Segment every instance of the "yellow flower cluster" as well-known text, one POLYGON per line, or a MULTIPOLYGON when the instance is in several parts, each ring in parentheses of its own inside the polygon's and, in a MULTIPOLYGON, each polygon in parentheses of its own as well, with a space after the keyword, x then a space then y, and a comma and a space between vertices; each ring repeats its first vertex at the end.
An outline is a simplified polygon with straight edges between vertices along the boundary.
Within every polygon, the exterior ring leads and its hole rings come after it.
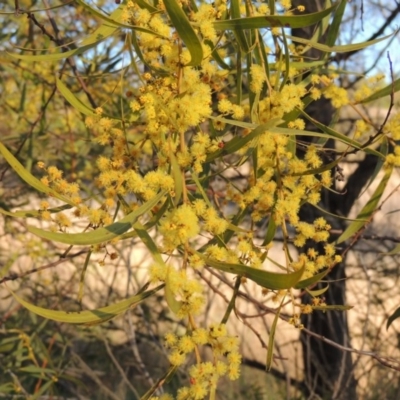
POLYGON ((185 269, 176 270, 174 267, 163 264, 155 264, 150 267, 149 272, 150 278, 152 282, 165 282, 168 286, 168 288, 175 298, 178 298, 180 302, 180 308, 177 314, 178 318, 184 318, 190 315, 198 315, 202 311, 205 301, 203 293, 203 287, 199 281, 195 279, 190 279, 185 269))
MULTIPOLYGON (((79 185, 75 182, 70 183, 62 177, 64 173, 54 166, 51 166, 47 168, 43 162, 38 162, 37 164, 39 168, 44 170, 48 174, 41 178, 41 183, 49 187, 59 194, 67 198, 78 207, 80 207, 83 200, 80 195, 80 190, 79 185)), ((41 201, 39 211, 41 220, 55 222, 56 226, 50 228, 54 231, 58 229, 64 232, 67 228, 72 226, 72 222, 69 216, 63 212, 58 212, 53 219, 49 210, 50 205, 48 201, 41 201)))
POLYGON ((53 166, 46 168, 42 162, 38 162, 38 167, 45 170, 47 173, 47 175, 41 178, 41 182, 45 185, 50 187, 58 193, 67 197, 74 203, 78 205, 83 201, 79 195, 80 188, 78 184, 74 182, 71 183, 66 180, 62 178, 63 172, 58 169, 57 167, 53 166))
POLYGON ((371 131, 371 127, 366 121, 362 120, 357 120, 356 123, 356 128, 354 133, 354 137, 357 138, 359 138, 367 134, 371 131))
POLYGON ((355 102, 359 102, 365 99, 374 93, 380 88, 380 84, 381 84, 385 77, 385 75, 383 74, 379 74, 375 76, 374 76, 363 81, 359 88, 358 87, 354 94, 354 98, 355 102))
POLYGON ((396 113, 395 115, 391 117, 391 118, 385 126, 384 129, 385 134, 390 135, 390 136, 393 140, 398 141, 400 140, 400 113, 396 113))
POLYGON ((192 238, 196 237, 200 230, 198 218, 190 205, 185 205, 185 204, 167 213, 160 223, 160 231, 163 235, 165 252, 170 252, 180 245, 185 244, 192 238))
MULTIPOLYGON (((170 351, 169 360, 173 366, 183 366, 191 352, 196 354, 197 363, 189 368, 190 386, 179 389, 176 399, 202 399, 215 390, 218 380, 225 375, 232 380, 239 378, 240 359, 237 338, 228 335, 225 325, 215 324, 206 329, 197 328, 193 318, 202 312, 205 301, 202 285, 191 269, 201 269, 209 260, 261 268, 268 249, 256 245, 252 235, 254 224, 268 217, 284 232, 287 271, 305 269, 303 278, 311 277, 323 268, 331 268, 341 260, 328 240, 331 227, 322 217, 309 224, 299 219, 300 208, 306 203, 317 205, 320 201, 321 189, 332 185, 331 172, 318 170, 323 162, 318 145, 311 145, 298 151, 296 136, 272 127, 271 121, 297 132, 306 129, 304 120, 296 117, 289 119, 288 114, 303 111, 305 97, 330 99, 335 108, 349 103, 348 92, 335 84, 336 75, 311 75, 309 88, 305 82, 297 83, 296 74, 301 73, 293 67, 279 66, 278 58, 272 71, 266 70, 261 56, 248 58, 250 75, 242 83, 249 86, 245 96, 232 94, 234 61, 225 49, 230 33, 215 31, 214 21, 224 17, 228 5, 227 0, 220 0, 195 6, 183 0, 181 4, 202 46, 203 60, 195 67, 191 65, 191 54, 171 22, 162 1, 146 6, 141 2, 127 1, 123 13, 123 21, 145 29, 135 31, 135 52, 146 67, 130 91, 129 102, 131 115, 124 121, 109 118, 100 107, 85 120, 94 144, 105 147, 93 167, 99 172, 94 183, 105 198, 97 209, 83 204, 77 183, 68 183, 57 168, 41 166, 47 173, 41 182, 67 197, 76 205, 75 216, 87 218, 92 229, 112 223, 111 210, 121 203, 125 212, 165 191, 163 214, 155 223, 155 230, 163 242, 157 249, 161 256, 179 256, 180 266, 167 265, 160 261, 149 268, 150 281, 165 283, 168 300, 172 295, 178 318, 186 318, 191 329, 184 337, 166 334, 165 343, 170 351), (228 201, 251 216, 251 228, 244 235, 242 227, 233 227, 224 205, 228 201), (251 131, 249 122, 264 124, 270 123, 269 128, 235 152, 230 148, 225 159, 224 146, 231 138, 234 146, 251 131), (243 184, 228 183, 231 172, 240 174, 238 158, 249 161, 251 171, 243 184), (321 243, 324 248, 320 253, 311 248, 294 260, 289 254, 289 243, 302 248, 309 241, 321 243), (213 351, 213 361, 202 361, 198 353, 198 346, 209 345, 213 351), (204 237, 213 240, 197 254, 195 248, 204 237), (234 231, 236 240, 225 243, 227 229, 234 231), (207 161, 213 153, 222 155, 212 166, 207 161), (204 187, 198 190, 196 177, 203 183, 204 187), (255 161, 252 165, 248 154, 255 154, 255 161)), ((242 15, 268 15, 270 10, 267 4, 246 5, 243 1, 240 5, 242 15)), ((384 134, 395 140, 400 140, 400 113, 385 126, 384 134)), ((63 214, 59 212, 54 219, 59 229, 66 229, 72 222, 63 214)), ((288 15, 294 12, 291 0, 281 0, 277 11, 288 15)), ((386 164, 400 166, 400 147, 395 147, 394 153, 387 157, 386 164)), ((303 48, 289 45, 290 59, 301 60, 303 48)), ((43 201, 40 207, 42 218, 51 220, 48 202, 43 201)), ((367 84, 354 95, 356 101, 372 93, 367 84)), ((357 124, 356 136, 365 134, 369 126, 361 119, 357 124)), ((152 400, 170 400, 172 395, 162 395, 152 400)), ((294 315, 291 323, 300 326, 298 315, 294 315)), ((158 218, 159 205, 150 211, 158 218)), ((286 291, 276 293, 275 299, 285 295, 286 291)), ((302 13, 306 7, 298 5, 297 10, 302 13)), ((302 313, 310 312, 310 307, 303 307, 302 313)), ((271 30, 280 36, 281 28, 271 30)))
POLYGON ((315 75, 315 74, 311 76, 312 89, 311 87, 310 91, 311 97, 315 100, 320 99, 321 94, 326 98, 331 100, 332 105, 336 108, 339 108, 346 105, 350 102, 349 98, 348 93, 345 89, 335 84, 336 74, 324 75, 315 75))
POLYGON ((266 123, 274 118, 281 118, 286 114, 297 108, 303 109, 304 105, 301 99, 306 95, 307 91, 306 87, 301 84, 296 85, 292 84, 284 85, 280 92, 274 90, 267 96, 259 101, 259 117, 260 123, 266 123))
POLYGON ((250 182, 248 190, 241 194, 231 192, 229 198, 235 199, 242 208, 252 205, 253 210, 252 217, 254 221, 258 221, 267 215, 271 215, 279 226, 287 219, 295 227, 299 222, 298 212, 302 203, 306 201, 312 204, 317 204, 320 199, 320 191, 323 186, 330 186, 332 182, 329 171, 322 172, 319 180, 315 174, 306 172, 319 167, 322 163, 315 146, 309 146, 303 159, 299 159, 287 150, 290 139, 288 136, 267 132, 260 136, 258 144, 258 162, 263 174, 257 177, 256 183, 250 182))
POLYGON ((292 263, 291 266, 293 269, 298 270, 305 267, 304 273, 301 279, 306 279, 311 277, 320 271, 325 268, 332 268, 343 260, 340 255, 336 255, 334 245, 327 243, 324 247, 325 254, 319 254, 315 249, 311 248, 308 250, 307 254, 303 253, 299 255, 298 261, 292 263))
POLYGON ((215 392, 218 382, 221 377, 226 376, 231 380, 235 380, 239 378, 240 374, 240 369, 241 357, 238 351, 238 337, 228 336, 225 324, 211 324, 208 330, 201 328, 197 328, 186 335, 179 337, 169 332, 165 338, 165 345, 170 351, 169 360, 173 366, 180 366, 185 362, 188 354, 193 352, 199 346, 209 345, 213 353, 213 361, 201 361, 198 356, 197 363, 189 367, 190 382, 190 386, 179 389, 176 398, 178 400, 193 399, 203 399, 211 392, 215 392))
POLYGON ((386 168, 393 166, 396 167, 400 167, 400 146, 395 146, 394 148, 394 152, 389 154, 386 156, 385 165, 386 168))

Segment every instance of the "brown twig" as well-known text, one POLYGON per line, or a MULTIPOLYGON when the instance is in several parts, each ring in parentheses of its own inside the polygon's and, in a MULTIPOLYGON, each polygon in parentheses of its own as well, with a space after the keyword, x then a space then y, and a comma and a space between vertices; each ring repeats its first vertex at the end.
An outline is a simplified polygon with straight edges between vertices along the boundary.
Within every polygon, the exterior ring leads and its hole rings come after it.
POLYGON ((19 274, 15 273, 11 273, 0 280, 0 284, 1 284, 8 281, 12 281, 23 278, 34 273, 47 269, 52 268, 72 259, 80 255, 85 254, 89 251, 87 250, 83 250, 64 258, 61 258, 58 260, 43 266, 36 268, 31 269, 23 273, 19 274))

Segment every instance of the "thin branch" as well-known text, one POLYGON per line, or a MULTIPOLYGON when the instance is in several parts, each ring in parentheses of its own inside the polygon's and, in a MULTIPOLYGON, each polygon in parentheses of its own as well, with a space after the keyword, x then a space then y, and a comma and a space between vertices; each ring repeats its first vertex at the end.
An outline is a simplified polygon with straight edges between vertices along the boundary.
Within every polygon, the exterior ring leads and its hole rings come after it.
MULTIPOLYGON (((373 34, 367 39, 367 41, 371 41, 378 38, 379 37, 383 34, 387 27, 391 26, 390 25, 398 15, 400 12, 400 4, 398 3, 397 2, 397 7, 392 11, 388 18, 385 19, 385 21, 381 27, 373 34)), ((358 49, 360 50, 356 50, 344 53, 339 53, 335 55, 332 59, 334 61, 338 62, 342 61, 347 60, 354 55, 363 49, 358 49)))
POLYGON ((69 255, 68 257, 62 258, 56 261, 40 267, 31 269, 25 272, 20 274, 16 273, 11 273, 0 280, 0 284, 1 284, 8 281, 12 281, 23 278, 34 273, 47 269, 52 268, 70 260, 80 255, 85 254, 89 251, 87 250, 83 250, 76 253, 69 255))

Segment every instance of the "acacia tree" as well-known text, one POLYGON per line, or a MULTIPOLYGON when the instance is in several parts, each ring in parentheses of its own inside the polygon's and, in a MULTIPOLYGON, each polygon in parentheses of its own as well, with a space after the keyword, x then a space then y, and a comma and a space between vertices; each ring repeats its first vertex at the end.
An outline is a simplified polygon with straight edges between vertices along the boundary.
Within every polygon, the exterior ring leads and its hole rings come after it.
MULTIPOLYGON (((400 165, 399 149, 394 142, 400 138, 398 115, 383 124, 370 138, 364 137, 370 122, 361 118, 352 137, 336 130, 331 121, 318 121, 308 114, 306 107, 324 97, 336 109, 348 104, 355 106, 394 93, 398 86, 398 81, 378 90, 372 82, 351 96, 336 83, 340 73, 329 65, 330 54, 361 50, 374 42, 340 45, 336 44, 347 1, 340 1, 315 11, 299 4, 294 10, 290 1, 261 3, 233 1, 229 2, 129 1, 114 5, 104 2, 95 7, 81 0, 61 6, 47 6, 45 10, 27 10, 16 1, 14 10, 7 8, 9 26, 19 26, 18 36, 13 29, 3 31, 10 43, 23 48, 22 52, 9 47, 4 84, 11 98, 2 104, 12 116, 8 122, 10 128, 24 124, 22 137, 9 136, 0 143, 0 151, 9 167, 34 189, 46 196, 35 209, 17 210, 11 202, 0 211, 8 217, 20 219, 35 218, 43 225, 26 224, 26 235, 34 234, 50 246, 65 245, 56 263, 85 254, 80 277, 81 282, 96 252, 105 254, 101 264, 112 263, 127 240, 142 241, 153 261, 146 271, 146 283, 124 301, 80 312, 54 310, 12 293, 15 299, 30 311, 56 321, 75 324, 98 324, 109 320, 163 292, 166 306, 184 328, 178 333, 171 331, 164 336, 170 367, 140 398, 152 398, 166 380, 185 364, 189 379, 176 393, 176 399, 215 398, 220 378, 239 379, 241 359, 237 337, 229 334, 226 326, 242 290, 252 280, 274 305, 267 310, 275 314, 266 350, 266 369, 272 368, 277 320, 282 319, 302 330, 301 315, 333 310, 346 311, 346 304, 326 304, 322 296, 326 289, 311 289, 343 261, 335 246, 358 233, 373 214, 394 167, 400 165), (359 219, 350 224, 338 239, 329 236, 333 222, 319 215, 312 219, 302 211, 311 205, 320 208, 323 190, 332 190, 334 168, 348 153, 363 152, 381 166, 385 175, 359 219), (202 326, 200 316, 206 304, 201 277, 204 271, 217 271, 237 276, 228 306, 211 324, 202 326), (277 234, 282 236, 284 258, 271 260, 269 251, 277 234), (300 29, 312 26, 315 32, 312 38, 288 38, 288 29, 300 29), (318 60, 305 57, 310 47, 320 51, 318 60), (206 346, 213 351, 209 359, 199 351, 206 346), (20 154, 28 154, 26 163, 18 161, 20 154), (195 361, 188 367, 185 363, 193 353, 195 361), (40 81, 43 91, 32 91, 40 81), (292 308, 288 317, 283 306, 292 308), (305 292, 312 296, 303 302, 305 292)), ((53 379, 48 379, 47 391, 63 374, 55 369, 53 379)), ((9 391, 24 389, 16 383, 9 391)), ((77 297, 82 302, 82 284, 77 297)), ((172 398, 166 393, 159 398, 172 398)))

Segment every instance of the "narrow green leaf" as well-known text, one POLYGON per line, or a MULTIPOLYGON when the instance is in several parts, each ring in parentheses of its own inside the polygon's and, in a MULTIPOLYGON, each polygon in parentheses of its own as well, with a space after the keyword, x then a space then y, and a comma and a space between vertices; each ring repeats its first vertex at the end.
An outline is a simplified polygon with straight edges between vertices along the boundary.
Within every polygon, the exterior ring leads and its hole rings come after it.
POLYGON ((21 117, 24 113, 22 112, 24 111, 26 96, 26 91, 27 85, 25 81, 22 86, 22 91, 21 95, 19 108, 18 113, 21 117))
POLYGON ((281 310, 285 297, 284 297, 281 302, 280 306, 276 312, 269 336, 267 352, 266 367, 266 371, 268 372, 271 370, 273 359, 274 341, 276 330, 277 325, 279 318, 281 310))
POLYGON ((343 305, 327 305, 323 306, 312 306, 312 309, 315 310, 326 312, 327 311, 347 311, 353 308, 355 306, 343 305))
POLYGON ((266 123, 258 126, 251 132, 245 136, 241 136, 237 135, 232 138, 229 142, 225 143, 223 148, 213 153, 208 155, 206 162, 209 162, 224 155, 231 154, 241 149, 249 142, 268 131, 269 131, 282 121, 278 118, 274 118, 266 123))
POLYGON ((395 320, 399 318, 400 316, 400 307, 398 307, 394 313, 389 317, 386 325, 386 329, 388 329, 393 322, 395 320))
POLYGON ((263 244, 263 246, 265 246, 272 242, 275 237, 275 235, 277 227, 275 223, 273 218, 269 218, 268 228, 266 234, 263 244))
MULTIPOLYGON (((242 29, 238 29, 234 28, 233 31, 240 48, 246 54, 250 51, 249 47, 245 33, 242 29)), ((241 15, 240 8, 241 4, 239 0, 231 0, 230 10, 232 19, 240 19, 241 17, 240 13, 241 15)))
POLYGON ((56 83, 57 87, 60 92, 69 103, 77 110, 83 114, 89 116, 95 116, 97 115, 94 110, 90 107, 86 105, 74 95, 62 81, 57 77, 56 79, 56 83))
MULTIPOLYGON (((266 124, 260 125, 254 123, 232 120, 221 117, 209 117, 212 119, 243 128, 257 130, 255 133, 252 132, 244 138, 254 135, 249 139, 244 142, 246 143, 262 133, 268 131, 272 133, 281 134, 292 136, 302 135, 303 136, 318 137, 326 139, 333 137, 341 142, 359 150, 363 150, 367 153, 385 159, 385 156, 381 153, 371 148, 364 148, 362 144, 320 123, 309 116, 303 111, 299 109, 299 113, 303 114, 309 120, 323 131, 322 133, 313 131, 291 129, 287 128, 279 127, 284 121, 280 119, 276 118, 273 119, 266 124), (264 128, 264 132, 259 132, 263 130, 264 128)), ((236 137, 229 142, 233 148, 240 148, 243 147, 237 144, 241 142, 242 138, 236 137)), ((216 158, 215 155, 227 152, 227 143, 224 147, 224 148, 210 155, 210 161, 216 158)), ((318 168, 309 172, 313 174, 318 173, 318 168)), ((326 170, 325 167, 321 167, 320 173, 326 170)), ((333 161, 332 166, 337 163, 333 161)), ((230 150, 228 145, 228 151, 230 150)))
POLYGON ((147 9, 151 13, 156 13, 160 11, 158 8, 154 7, 147 2, 148 1, 142 0, 135 0, 135 3, 141 8, 147 9))
POLYGON ((56 382, 52 379, 50 379, 45 383, 43 384, 37 392, 32 395, 34 396, 29 396, 30 400, 36 400, 44 397, 41 396, 48 391, 55 383, 56 382))
POLYGON ((51 369, 47 368, 44 368, 33 365, 28 366, 19 368, 18 367, 18 371, 25 372, 32 374, 45 374, 43 373, 51 374, 55 374, 55 371, 51 369))
POLYGON ((360 196, 366 192, 370 186, 375 180, 380 172, 382 171, 383 167, 384 164, 386 160, 386 156, 388 155, 389 151, 389 144, 388 139, 385 135, 383 138, 382 136, 381 144, 379 148, 379 152, 384 155, 385 158, 380 158, 378 159, 373 173, 369 179, 369 180, 361 195, 360 196))
POLYGON ((337 240, 336 245, 345 241, 361 230, 371 218, 375 211, 391 176, 393 168, 388 168, 385 173, 380 183, 371 196, 369 200, 365 206, 361 210, 357 217, 357 221, 351 223, 337 240))
POLYGON ((138 236, 150 252, 155 262, 159 263, 161 265, 165 265, 164 261, 159 251, 157 246, 145 228, 140 222, 136 222, 133 227, 138 236))
MULTIPOLYGON (((325 35, 330 24, 332 19, 332 15, 328 15, 322 19, 316 28, 314 33, 310 41, 317 42, 325 35)), ((325 1, 325 7, 329 8, 330 7, 332 6, 332 2, 329 0, 325 1)), ((309 50, 311 48, 309 46, 305 46, 303 50, 302 49, 302 54, 303 54, 309 50)), ((334 17, 335 19, 337 12, 337 10, 335 10, 334 17)))
POLYGON ((312 206, 314 207, 323 213, 327 215, 329 215, 337 219, 340 219, 348 221, 352 221, 365 222, 365 223, 369 221, 365 220, 361 220, 352 218, 348 218, 337 214, 331 213, 326 210, 318 205, 313 204, 312 206))
POLYGON ((224 316, 221 321, 221 324, 226 324, 232 311, 235 307, 236 298, 239 292, 239 290, 241 283, 241 276, 237 276, 231 299, 225 312, 224 316))
POLYGON ((0 152, 13 170, 17 173, 19 177, 23 180, 30 186, 39 191, 48 195, 48 196, 56 198, 72 206, 76 206, 68 198, 59 194, 54 190, 45 185, 39 180, 35 177, 26 169, 23 166, 4 145, 0 141, 0 152))
POLYGON ((171 366, 168 370, 168 371, 164 373, 164 375, 159 378, 157 382, 155 382, 153 386, 142 396, 140 400, 149 400, 152 396, 164 383, 168 383, 172 378, 175 374, 179 367, 177 366, 171 366))
POLYGON ((175 296, 172 290, 171 291, 170 272, 170 268, 172 267, 168 267, 167 278, 166 276, 165 287, 165 297, 169 308, 174 314, 178 314, 182 306, 182 301, 180 301, 176 300, 175 296))
POLYGON ((294 272, 286 274, 274 273, 259 269, 252 268, 242 264, 233 264, 216 261, 205 257, 201 254, 197 253, 210 266, 214 268, 225 272, 243 276, 253 281, 262 287, 273 290, 281 290, 293 288, 297 285, 304 271, 304 268, 294 272))
MULTIPOLYGON (((290 66, 295 69, 300 70, 316 68, 317 67, 326 65, 326 61, 305 61, 301 62, 291 61, 290 66)), ((269 63, 269 68, 272 70, 276 70, 280 68, 280 63, 269 63)))
POLYGON ((306 289, 307 293, 309 293, 312 297, 316 297, 320 296, 328 290, 329 286, 329 284, 325 286, 327 287, 322 288, 318 290, 312 290, 306 289))
POLYGON ((85 260, 80 276, 79 284, 78 295, 77 300, 80 305, 82 304, 83 295, 84 291, 84 281, 86 273, 89 263, 92 253, 92 251, 89 251, 86 256, 85 260))
POLYGON ((273 27, 294 28, 300 28, 313 25, 319 22, 334 11, 337 6, 335 3, 335 5, 319 12, 307 14, 289 16, 281 15, 258 16, 256 17, 238 18, 225 20, 215 21, 214 24, 215 29, 220 30, 249 29, 256 29, 273 27))
MULTIPOLYGON (((290 65, 291 67, 290 60, 290 53, 287 40, 284 29, 281 29, 282 33, 281 34, 283 43, 284 51, 283 55, 285 60, 285 69, 281 83, 279 92, 280 91, 281 91, 285 85, 286 85, 289 79, 290 65)), ((279 71, 278 69, 278 73, 281 73, 280 69, 279 71)), ((281 64, 279 68, 281 68, 282 64, 281 64)), ((281 55, 282 57, 282 52, 281 55)))
MULTIPOLYGON (((0 385, 0 393, 4 394, 15 393, 15 388, 17 387, 16 385, 10 382, 0 385)), ((16 12, 12 13, 15 14, 15 13, 16 12)))
POLYGON ((203 59, 203 51, 201 43, 199 39, 191 25, 185 13, 178 2, 175 0, 164 0, 164 4, 167 12, 171 20, 173 25, 177 31, 180 37, 186 46, 189 51, 191 56, 191 60, 188 65, 192 66, 196 66, 200 65, 203 59))
POLYGON ((40 237, 51 241, 74 245, 92 245, 107 242, 119 236, 130 229, 139 217, 150 210, 159 202, 166 192, 162 191, 156 196, 117 222, 90 232, 72 234, 46 231, 32 226, 27 226, 28 231, 40 237))
POLYGON ((330 25, 328 19, 326 19, 326 22, 329 27, 328 32, 325 43, 329 46, 333 46, 337 39, 340 32, 342 28, 342 22, 346 6, 348 2, 347 0, 341 0, 334 14, 334 17, 330 25))
POLYGON ((298 289, 304 289, 313 285, 314 285, 323 279, 330 271, 330 269, 326 269, 326 270, 311 277, 301 281, 296 284, 295 288, 298 289))
POLYGON ((175 192, 174 201, 174 205, 176 206, 180 203, 183 191, 183 187, 185 183, 182 176, 182 172, 179 166, 176 158, 174 154, 172 152, 170 155, 171 166, 172 170, 172 174, 174 181, 175 192))
POLYGON ((310 40, 301 38, 294 36, 287 35, 288 38, 295 42, 304 44, 310 47, 312 47, 324 52, 330 53, 334 52, 338 53, 349 52, 363 49, 370 46, 387 39, 393 36, 395 34, 391 34, 381 38, 369 41, 368 41, 346 45, 329 46, 324 44, 317 43, 310 40))
POLYGON ((78 312, 70 312, 53 310, 40 307, 26 301, 9 289, 8 289, 16 300, 23 306, 32 312, 38 315, 51 320, 73 324, 86 324, 90 325, 102 323, 116 317, 124 312, 140 303, 146 298, 151 296, 163 288, 165 285, 161 285, 153 289, 131 297, 127 299, 109 306, 91 310, 86 310, 78 312))
MULTIPOLYGON (((41 212, 37 210, 29 210, 23 211, 23 210, 12 212, 7 211, 1 208, 0 209, 0 213, 14 218, 40 218, 41 216, 41 212)), ((68 204, 62 206, 49 209, 47 211, 51 213, 57 213, 72 208, 72 206, 68 204)))
MULTIPOLYGON (((363 147, 363 145, 356 141, 351 139, 346 136, 323 124, 312 118, 306 113, 302 110, 299 109, 299 112, 312 123, 326 134, 328 135, 328 138, 332 138, 336 139, 345 144, 357 149, 362 150, 366 153, 371 154, 383 159, 387 158, 383 154, 369 147, 363 147)), ((275 128, 274 132, 278 133, 280 130, 283 134, 285 131, 289 131, 289 129, 283 128, 275 128)), ((300 132, 296 134, 301 134, 302 131, 298 131, 300 132)), ((308 135, 307 131, 305 135, 308 135)), ((290 134, 289 132, 285 134, 290 134)))

